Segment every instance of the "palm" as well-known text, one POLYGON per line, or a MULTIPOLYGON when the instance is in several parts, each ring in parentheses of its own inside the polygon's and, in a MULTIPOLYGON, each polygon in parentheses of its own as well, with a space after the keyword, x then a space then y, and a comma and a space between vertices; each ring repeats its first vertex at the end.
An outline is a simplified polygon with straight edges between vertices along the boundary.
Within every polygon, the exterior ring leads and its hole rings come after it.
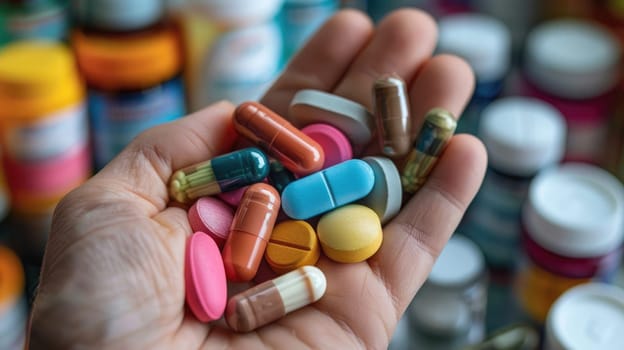
MULTIPOLYGON (((184 254, 187 238, 191 232, 184 209, 167 206, 167 181, 172 172, 180 167, 204 160, 229 149, 228 136, 232 131, 230 117, 234 106, 219 104, 173 124, 153 129, 140 137, 121 155, 85 185, 67 196, 57 210, 46 255, 39 294, 36 300, 31 331, 31 345, 66 347, 77 344, 118 348, 196 348, 206 345, 253 348, 262 345, 278 348, 302 347, 335 348, 355 347, 382 348, 386 346, 400 316, 429 271, 437 255, 452 232, 481 181, 485 160, 482 147, 470 137, 455 137, 427 184, 384 230, 384 242, 379 252, 365 263, 339 264, 322 257, 318 264, 328 279, 328 291, 320 301, 255 332, 243 335, 231 332, 219 322, 208 325, 198 323, 184 307, 184 254)), ((371 24, 360 15, 353 12, 342 13, 329 22, 293 62, 264 98, 264 104, 284 115, 292 94, 305 87, 331 91, 369 106, 371 81, 378 75, 389 72, 397 73, 409 81, 413 115, 420 118, 430 107, 443 106, 458 114, 469 96, 472 78, 466 66, 453 57, 429 58, 435 42, 435 30, 430 19, 414 11, 402 11, 390 17, 373 33, 371 24)), ((420 125, 421 119, 415 118, 415 125, 420 125)))

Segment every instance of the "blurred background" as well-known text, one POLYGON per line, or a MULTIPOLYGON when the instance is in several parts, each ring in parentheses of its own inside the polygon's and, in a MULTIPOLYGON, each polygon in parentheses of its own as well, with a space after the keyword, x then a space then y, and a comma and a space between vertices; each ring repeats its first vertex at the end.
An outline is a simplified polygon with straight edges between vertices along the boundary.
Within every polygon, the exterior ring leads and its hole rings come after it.
POLYGON ((33 296, 54 207, 60 199, 112 159, 136 135, 147 128, 182 117, 218 100, 257 100, 285 67, 292 55, 323 22, 342 7, 364 10, 376 21, 395 8, 410 6, 425 9, 437 19, 440 31, 437 52, 460 55, 473 67, 478 85, 458 127, 460 132, 476 134, 488 147, 489 167, 483 186, 423 288, 418 292, 392 340, 391 349, 568 349, 570 343, 586 349, 624 349, 624 276, 621 259, 624 218, 624 81, 621 74, 624 37, 624 0, 388 0, 384 1, 284 0, 74 0, 1 0, 0 5, 0 311, 0 349, 23 348, 28 309, 33 296), (571 319, 578 321, 576 333, 568 328, 571 319))

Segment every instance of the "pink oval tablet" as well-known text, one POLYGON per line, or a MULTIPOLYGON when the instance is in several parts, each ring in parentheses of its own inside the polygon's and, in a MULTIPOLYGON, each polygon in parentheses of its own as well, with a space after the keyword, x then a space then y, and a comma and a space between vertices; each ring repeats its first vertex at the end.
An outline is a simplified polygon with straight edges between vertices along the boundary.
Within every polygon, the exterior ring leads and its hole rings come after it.
POLYGON ((219 319, 223 314, 227 300, 227 288, 225 271, 221 255, 219 249, 213 239, 205 233, 197 232, 190 236, 186 252, 185 272, 186 301, 196 318, 203 322, 208 322, 219 319))
POLYGON ((234 214, 232 208, 222 201, 216 198, 210 197, 202 197, 193 204, 188 213, 188 219, 191 227, 194 232, 203 232, 211 236, 219 247, 222 247, 227 239, 234 214))
POLYGON ((353 158, 353 152, 352 147, 347 137, 341 131, 334 127, 327 124, 317 123, 315 124, 311 124, 303 128, 301 131, 308 136, 321 145, 325 154, 325 160, 323 165, 323 169, 327 168, 342 162, 353 158))

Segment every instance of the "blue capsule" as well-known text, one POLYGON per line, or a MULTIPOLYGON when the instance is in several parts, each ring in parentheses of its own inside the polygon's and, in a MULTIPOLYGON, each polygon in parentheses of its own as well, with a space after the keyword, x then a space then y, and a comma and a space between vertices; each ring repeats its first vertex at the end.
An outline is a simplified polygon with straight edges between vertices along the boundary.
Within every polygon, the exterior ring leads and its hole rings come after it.
POLYGON ((355 201, 366 196, 372 189, 375 181, 373 169, 364 161, 357 159, 353 159, 338 164, 326 169, 290 183, 284 190, 282 194, 282 208, 289 217, 300 220, 304 220, 315 216, 355 201))

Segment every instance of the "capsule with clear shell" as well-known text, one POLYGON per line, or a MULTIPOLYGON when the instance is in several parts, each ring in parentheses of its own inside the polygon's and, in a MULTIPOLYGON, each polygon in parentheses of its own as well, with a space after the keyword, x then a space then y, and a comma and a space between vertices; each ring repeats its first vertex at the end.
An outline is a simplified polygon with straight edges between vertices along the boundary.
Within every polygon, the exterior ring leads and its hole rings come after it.
POLYGON ((285 119, 262 104, 255 102, 245 102, 236 108, 233 119, 234 125, 237 132, 265 150, 270 155, 279 160, 286 168, 299 175, 305 175, 321 170, 323 165, 325 157, 322 147, 315 141, 296 128, 285 119))
POLYGON ((176 171, 171 178, 169 190, 172 199, 181 203, 189 203, 200 197, 231 191, 263 180, 269 174, 269 163, 265 154, 259 149, 253 147, 240 150, 216 157, 208 161, 202 162, 176 171))
POLYGON ((373 93, 374 113, 376 121, 379 145, 383 154, 390 157, 399 157, 408 153, 411 145, 410 138, 411 121, 408 100, 405 83, 400 77, 393 75, 387 75, 376 80, 373 86, 373 93))
POLYGON ((230 328, 238 332, 248 332, 277 320, 291 312, 313 303, 320 299, 325 293, 327 284, 325 276, 321 270, 313 266, 303 266, 279 277, 265 282, 232 297, 228 302, 225 313, 225 319, 230 328))
POLYGON ((455 131, 457 123, 455 119, 451 113, 441 108, 434 108, 427 113, 424 123, 414 143, 414 148, 409 154, 402 173, 401 178, 403 189, 406 193, 414 193, 423 185, 437 161, 440 154, 442 153, 455 131))

